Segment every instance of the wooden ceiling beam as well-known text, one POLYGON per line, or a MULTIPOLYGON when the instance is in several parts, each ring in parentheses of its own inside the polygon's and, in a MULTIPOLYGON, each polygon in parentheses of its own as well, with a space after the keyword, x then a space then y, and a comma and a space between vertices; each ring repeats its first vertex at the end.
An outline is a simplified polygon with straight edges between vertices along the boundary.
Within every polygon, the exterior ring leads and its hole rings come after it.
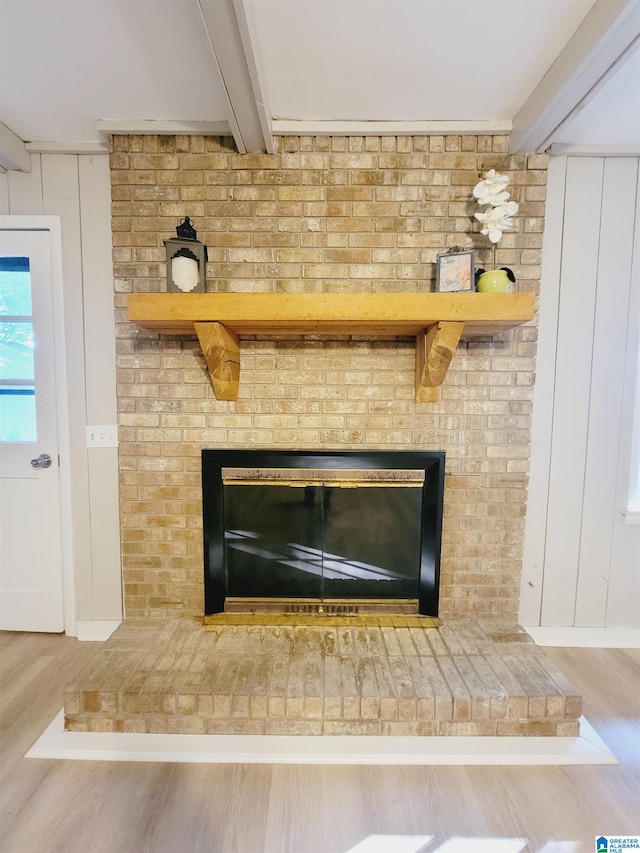
POLYGON ((187 135, 196 134, 220 136, 228 136, 231 132, 227 121, 196 121, 148 119, 144 120, 97 120, 96 125, 98 130, 105 135, 187 135))
POLYGON ((481 120, 434 120, 398 121, 290 120, 274 119, 271 124, 273 132, 279 135, 345 136, 402 136, 425 135, 509 135, 513 129, 511 119, 481 120))
POLYGON ((31 172, 31 156, 23 141, 4 124, 0 123, 0 168, 6 171, 14 171, 31 172))
POLYGON ((224 89, 227 103, 229 125, 240 153, 274 152, 274 145, 260 60, 252 33, 251 20, 242 0, 195 0, 195 5, 209 53, 213 70, 218 75, 224 89))

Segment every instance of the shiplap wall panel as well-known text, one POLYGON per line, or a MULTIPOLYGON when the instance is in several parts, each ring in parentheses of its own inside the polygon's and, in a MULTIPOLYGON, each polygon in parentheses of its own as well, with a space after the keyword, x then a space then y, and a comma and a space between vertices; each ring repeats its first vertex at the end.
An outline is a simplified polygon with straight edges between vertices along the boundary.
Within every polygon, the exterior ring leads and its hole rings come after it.
MULTIPOLYGON (((83 156, 78 158, 79 191, 81 218, 84 347, 86 383, 86 416, 88 424, 117 424, 115 355, 115 335, 110 206, 110 177, 106 158, 102 156, 83 156)), ((91 448, 86 451, 88 472, 90 523, 90 539, 92 574, 90 611, 84 610, 84 619, 120 619, 122 603, 122 588, 120 570, 119 507, 118 496, 118 449, 114 448, 91 448)))
POLYGON ((610 159, 605 162, 604 168, 597 278, 595 319, 593 331, 587 448, 576 604, 575 626, 605 625, 614 526, 620 510, 616 503, 620 427, 622 412, 625 361, 631 276, 631 248, 633 241, 637 176, 637 163, 635 159, 610 159))
MULTIPOLYGON (((42 164, 43 204, 46 213, 56 213, 63 218, 63 244, 62 248, 64 273, 65 343, 66 347, 71 459, 71 490, 72 514, 75 534, 73 539, 74 563, 77 568, 91 565, 89 488, 85 428, 86 421, 82 276, 82 249, 77 155, 41 155, 42 164)), ((76 571, 76 600, 80 612, 78 618, 87 619, 86 608, 92 597, 92 582, 91 573, 76 571)))
POLYGON ((532 432, 531 478, 527 513, 521 618, 524 625, 599 627, 640 627, 640 525, 625 524, 623 514, 629 488, 634 405, 640 336, 640 231, 639 162, 637 158, 560 158, 552 160, 549 172, 549 191, 540 304, 540 331, 532 432))
POLYGON ((575 158, 567 163, 565 215, 563 234, 562 275, 557 333, 555 386, 549 490, 542 613, 542 625, 563 626, 574 624, 575 601, 585 473, 595 300, 595 285, 597 272, 603 163, 589 158, 575 158))
POLYGON ((0 173, 0 215, 9 215, 10 211, 9 200, 9 196, 8 173, 0 173))
POLYGON ((532 422, 530 472, 524 547, 520 618, 522 624, 532 626, 540 625, 543 585, 547 519, 547 506, 552 437, 555 377, 557 321, 560 291, 561 263, 567 157, 555 157, 550 160, 542 270, 542 285, 539 300, 539 328, 536 365, 536 381, 532 422))
POLYGON ((32 170, 28 173, 13 171, 8 173, 9 201, 10 215, 44 215, 42 191, 41 155, 31 154, 31 160, 32 170))
POLYGON ((640 524, 624 524, 620 509, 626 506, 629 497, 630 471, 632 463, 633 423, 635 406, 640 405, 635 396, 640 394, 640 384, 638 380, 640 367, 640 160, 638 164, 638 180, 636 191, 635 228, 632 251, 633 262, 632 266, 628 310, 626 368, 624 378, 623 407, 620 435, 620 449, 617 470, 616 512, 611 557, 611 569, 607 602, 606 625, 610 627, 640 626, 640 524))
POLYGON ((115 336, 110 205, 110 178, 105 156, 83 156, 78 158, 81 217, 81 238, 84 245, 88 239, 91 243, 91 251, 82 251, 82 270, 86 373, 93 381, 87 382, 86 400, 89 423, 98 424, 115 424, 117 419, 117 407, 115 390, 116 374, 115 336))

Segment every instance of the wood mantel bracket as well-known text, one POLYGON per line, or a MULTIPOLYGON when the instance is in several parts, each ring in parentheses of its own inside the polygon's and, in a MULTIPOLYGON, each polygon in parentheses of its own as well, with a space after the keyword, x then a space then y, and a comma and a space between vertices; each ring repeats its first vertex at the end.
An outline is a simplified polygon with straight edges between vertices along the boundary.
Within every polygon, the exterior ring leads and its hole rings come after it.
POLYGON ((238 336, 219 322, 195 322, 194 327, 200 343, 209 372, 215 396, 218 400, 237 401, 239 392, 240 362, 240 346, 238 336))
POLYGON ((127 297, 128 318, 143 328, 160 334, 198 337, 217 399, 233 401, 238 399, 240 368, 240 337, 245 336, 297 336, 309 334, 326 337, 350 335, 381 337, 414 337, 416 341, 416 403, 435 401, 463 331, 466 337, 490 337, 534 319, 536 294, 425 293, 345 294, 246 293, 188 294, 158 293, 132 293, 127 297))
POLYGON ((416 339, 416 402, 420 403, 429 402, 435 402, 438 398, 438 391, 443 382, 462 333, 464 329, 464 322, 457 322, 437 322, 419 333, 416 339))

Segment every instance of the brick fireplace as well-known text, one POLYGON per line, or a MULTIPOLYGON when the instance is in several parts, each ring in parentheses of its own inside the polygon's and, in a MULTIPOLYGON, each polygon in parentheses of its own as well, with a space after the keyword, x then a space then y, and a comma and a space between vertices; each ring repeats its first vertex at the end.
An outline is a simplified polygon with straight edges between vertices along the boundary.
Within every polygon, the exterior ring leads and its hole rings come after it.
POLYGON ((335 335, 243 340, 240 394, 236 402, 215 399, 198 340, 160 335, 141 329, 126 319, 126 295, 162 290, 165 277, 163 239, 171 235, 179 218, 190 215, 209 250, 208 292, 385 293, 432 291, 436 256, 453 245, 478 247, 478 265, 486 265, 490 252, 472 217, 471 190, 481 171, 492 168, 508 172, 520 211, 514 232, 504 234, 497 260, 514 268, 520 291, 538 292, 547 162, 544 155, 508 155, 506 137, 278 138, 276 155, 237 155, 228 138, 117 136, 111 140, 112 210, 116 299, 121 513, 125 613, 128 617, 163 618, 204 613, 201 453, 202 448, 395 451, 445 451, 446 463, 440 585, 440 617, 517 619, 526 499, 536 332, 535 321, 487 340, 461 340, 436 403, 415 403, 413 339, 335 335))
MULTIPOLYGON (((547 156, 509 155, 507 137, 281 137, 274 155, 237 155, 230 139, 192 136, 119 136, 111 138, 112 213, 116 303, 120 486, 125 621, 65 695, 65 727, 71 730, 253 734, 446 735, 578 735, 581 698, 517 624, 520 587, 537 326, 535 320, 490 337, 461 338, 437 394, 416 395, 416 337, 347 334, 325 328, 322 334, 242 335, 238 400, 217 399, 199 340, 186 333, 161 335, 127 318, 127 296, 164 290, 164 241, 187 215, 208 247, 207 292, 216 294, 325 294, 386 294, 425 294, 433 290, 436 256, 453 246, 476 247, 478 266, 487 266, 490 250, 477 231, 470 194, 481 172, 492 168, 509 173, 513 198, 521 204, 516 226, 500 243, 496 261, 514 270, 520 292, 539 292, 547 156), (208 448, 224 453, 399 455, 439 454, 445 458, 438 621, 422 615, 314 615, 215 613, 203 627, 205 601, 203 531, 202 452, 208 448)), ((231 532, 240 538, 246 531, 234 516, 231 532)), ((380 569, 365 556, 356 567, 380 569)))

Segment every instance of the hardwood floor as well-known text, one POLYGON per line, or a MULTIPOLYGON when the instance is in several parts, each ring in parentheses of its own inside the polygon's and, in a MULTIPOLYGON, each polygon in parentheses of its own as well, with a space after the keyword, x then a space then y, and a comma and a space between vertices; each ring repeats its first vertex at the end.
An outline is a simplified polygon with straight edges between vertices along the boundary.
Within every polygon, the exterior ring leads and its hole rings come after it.
MULTIPOLYGON (((512 838, 524 840, 510 849, 531 853, 592 853, 595 835, 640 833, 640 653, 636 650, 554 649, 547 652, 583 693, 585 716, 621 761, 619 766, 531 767, 427 767, 149 764, 23 759, 24 754, 62 706, 62 690, 99 650, 100 643, 82 643, 59 635, 0 634, 0 850, 4 853, 268 853, 344 853, 370 835, 433 836, 423 850, 434 853, 456 836, 470 839, 462 846, 470 853, 478 849, 478 839, 495 839, 482 850, 501 851, 500 840, 512 838)), ((385 851, 397 853, 401 841, 389 841, 385 851)))

